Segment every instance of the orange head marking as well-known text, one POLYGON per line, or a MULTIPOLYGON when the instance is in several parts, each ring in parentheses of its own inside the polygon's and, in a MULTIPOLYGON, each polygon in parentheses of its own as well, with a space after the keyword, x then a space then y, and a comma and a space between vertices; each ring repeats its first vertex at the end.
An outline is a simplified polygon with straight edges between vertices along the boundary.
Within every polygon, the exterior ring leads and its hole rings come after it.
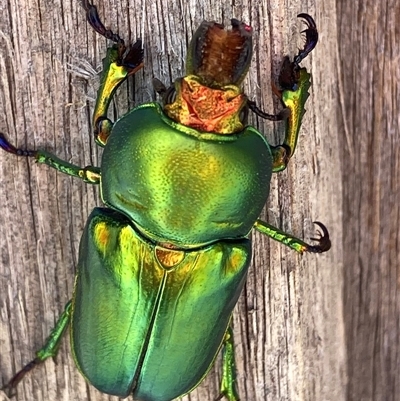
POLYGON ((165 110, 169 117, 182 124, 196 129, 201 131, 228 134, 240 131, 245 127, 240 119, 240 111, 245 106, 246 98, 237 87, 233 85, 220 89, 216 89, 210 88, 201 84, 195 76, 189 76, 176 81, 177 95, 174 102, 165 106, 165 110))

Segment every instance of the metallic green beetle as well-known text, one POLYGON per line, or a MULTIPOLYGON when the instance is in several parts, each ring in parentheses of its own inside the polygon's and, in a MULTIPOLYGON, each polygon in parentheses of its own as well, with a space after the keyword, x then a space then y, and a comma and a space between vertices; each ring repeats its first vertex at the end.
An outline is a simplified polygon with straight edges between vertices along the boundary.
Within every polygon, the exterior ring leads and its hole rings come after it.
POLYGON ((319 36, 313 19, 308 14, 299 14, 307 23, 305 48, 291 61, 285 57, 279 81, 281 90, 277 91, 286 109, 277 116, 264 113, 242 93, 240 86, 248 70, 252 54, 252 28, 234 19, 230 31, 215 22, 203 22, 195 34, 188 51, 187 74, 168 89, 156 79, 155 90, 162 96, 163 104, 151 103, 138 106, 113 123, 107 117, 107 110, 117 87, 142 67, 143 52, 139 40, 128 51, 121 37, 104 27, 93 4, 84 1, 88 22, 97 32, 116 43, 107 50, 94 116, 95 139, 104 149, 101 167, 81 168, 68 163, 43 150, 25 150, 14 147, 1 134, 0 147, 12 154, 31 157, 60 171, 101 187, 102 200, 108 208, 96 208, 89 217, 80 244, 78 269, 73 296, 42 349, 38 351, 35 359, 18 372, 6 387, 14 387, 28 371, 56 353, 64 331, 70 322, 72 349, 77 366, 86 379, 102 392, 143 401, 168 401, 190 392, 201 382, 212 365, 219 350, 223 347, 223 374, 220 397, 224 396, 230 401, 237 401, 232 331, 229 326, 232 312, 244 285, 251 257, 250 232, 255 229, 300 252, 325 252, 331 247, 328 232, 320 222, 321 231, 317 245, 310 245, 257 219, 268 197, 271 174, 284 169, 295 148, 310 84, 310 74, 298 65, 316 45, 319 36), (287 119, 286 137, 282 145, 272 147, 256 129, 245 124, 249 109, 263 118, 274 120, 287 119))

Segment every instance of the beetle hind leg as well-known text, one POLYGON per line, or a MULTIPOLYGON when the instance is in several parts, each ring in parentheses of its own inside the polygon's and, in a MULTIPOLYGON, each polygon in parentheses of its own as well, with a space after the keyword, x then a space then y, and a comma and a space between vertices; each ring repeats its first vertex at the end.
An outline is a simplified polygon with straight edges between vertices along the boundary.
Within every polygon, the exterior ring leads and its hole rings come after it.
POLYGON ((222 362, 222 375, 220 387, 220 395, 213 401, 218 401, 225 398, 229 401, 239 401, 239 398, 236 387, 236 367, 234 351, 233 331, 231 326, 229 326, 225 335, 223 344, 222 357, 223 361, 222 362))
POLYGON ((111 99, 112 99, 118 86, 130 76, 134 74, 143 67, 143 52, 141 39, 139 39, 132 45, 127 48, 124 41, 119 35, 108 29, 106 29, 99 16, 96 7, 89 0, 85 0, 81 3, 86 11, 87 21, 96 32, 115 43, 115 44, 107 49, 107 54, 103 61, 103 70, 101 78, 101 83, 98 91, 96 104, 93 116, 94 135, 96 143, 101 146, 105 146, 112 129, 113 123, 107 117, 107 113, 111 99))
POLYGON ((19 371, 13 377, 6 385, 1 388, 1 390, 7 392, 11 396, 13 391, 26 374, 42 363, 50 357, 55 357, 58 351, 61 340, 70 321, 71 311, 71 300, 66 304, 65 309, 59 318, 42 348, 36 352, 36 357, 19 371))

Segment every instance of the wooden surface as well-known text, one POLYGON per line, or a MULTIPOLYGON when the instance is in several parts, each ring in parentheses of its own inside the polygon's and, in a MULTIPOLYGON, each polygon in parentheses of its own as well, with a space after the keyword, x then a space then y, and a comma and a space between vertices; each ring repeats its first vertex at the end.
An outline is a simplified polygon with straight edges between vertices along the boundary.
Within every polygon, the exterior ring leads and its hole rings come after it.
POLYGON ((348 400, 400 400, 400 234, 400 57, 400 2, 388 1, 383 4, 368 0, 358 3, 344 2, 338 9, 338 27, 340 32, 338 68, 342 77, 340 96, 341 111, 338 118, 342 121, 338 129, 344 133, 340 146, 340 156, 344 173, 343 200, 344 308, 348 379, 348 400))
MULTIPOLYGON (((306 238, 314 235, 312 220, 324 221, 331 233, 333 249, 325 255, 300 255, 255 233, 254 258, 246 287, 234 316, 239 388, 242 401, 400 400, 399 294, 400 146, 400 88, 400 6, 396 0, 386 2, 331 0, 322 1, 208 2, 147 1, 107 0, 97 3, 105 24, 128 39, 144 38, 146 68, 120 90, 113 111, 119 116, 134 105, 156 98, 150 84, 153 75, 167 83, 184 74, 184 59, 191 34, 203 19, 225 21, 234 16, 251 24, 255 30, 253 63, 245 87, 246 93, 269 113, 280 108, 270 89, 284 54, 294 54, 301 43, 298 32, 303 26, 295 17, 300 11, 314 15, 320 34, 320 43, 304 64, 313 72, 313 83, 297 151, 287 171, 273 177, 270 198, 262 217, 291 233, 306 238)), ((40 348, 72 292, 80 236, 90 210, 99 202, 98 189, 30 161, 0 152, 0 250, 0 384, 8 381, 40 348)), ((0 1, 0 129, 17 146, 48 149, 64 159, 82 166, 99 163, 99 152, 92 141, 90 122, 106 41, 90 29, 78 1, 0 1)), ((54 364, 51 359, 26 377, 18 387, 15 401, 82 400, 113 400, 88 386, 75 368, 66 337, 54 364)), ((204 382, 186 400, 212 400, 218 395, 219 361, 204 382)), ((258 121, 254 122, 273 144, 282 139, 282 125, 258 121)), ((0 391, 0 401, 8 399, 0 391)))

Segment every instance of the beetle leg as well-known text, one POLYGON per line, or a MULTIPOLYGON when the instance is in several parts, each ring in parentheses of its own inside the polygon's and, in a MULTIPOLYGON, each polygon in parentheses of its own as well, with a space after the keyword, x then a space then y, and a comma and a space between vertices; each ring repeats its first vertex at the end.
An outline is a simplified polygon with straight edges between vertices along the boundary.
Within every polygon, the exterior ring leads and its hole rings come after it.
POLYGON ((82 3, 86 13, 88 23, 92 26, 95 31, 116 44, 108 48, 106 56, 103 61, 103 70, 95 108, 93 118, 94 132, 96 143, 101 146, 105 146, 112 129, 113 124, 107 117, 107 113, 111 99, 112 99, 118 86, 130 76, 134 74, 143 67, 143 54, 142 43, 139 38, 127 51, 124 41, 120 36, 105 28, 99 17, 96 6, 92 4, 88 0, 84 0, 82 3))
POLYGON ((322 223, 318 222, 313 222, 320 227, 322 232, 317 231, 319 238, 310 238, 313 240, 318 242, 318 245, 312 245, 308 244, 300 239, 288 234, 269 224, 261 220, 257 220, 254 226, 256 230, 285 245, 291 248, 300 253, 307 252, 316 253, 320 253, 325 252, 329 250, 331 246, 331 242, 329 237, 329 233, 327 229, 322 223))
POLYGON ((83 168, 72 164, 60 159, 52 154, 44 150, 33 150, 17 148, 10 143, 8 141, 2 133, 0 133, 0 147, 7 152, 18 156, 29 157, 33 157, 38 163, 45 164, 61 172, 81 179, 87 183, 96 184, 100 184, 100 168, 89 166, 83 168))
POLYGON ((271 148, 273 156, 273 172, 278 172, 285 169, 296 148, 298 137, 303 116, 305 112, 304 106, 309 96, 310 79, 311 77, 304 67, 299 72, 299 79, 296 91, 288 90, 284 90, 282 93, 282 101, 289 111, 284 142, 280 145, 271 148))
POLYGON ((9 392, 14 389, 27 373, 50 357, 55 357, 58 351, 61 340, 66 329, 70 321, 71 313, 71 300, 66 304, 65 309, 59 318, 42 348, 36 352, 36 357, 19 371, 13 377, 1 390, 9 392))
POLYGON ((303 48, 294 59, 294 61, 290 61, 289 57, 285 57, 281 70, 279 78, 279 84, 282 90, 279 94, 284 105, 289 112, 287 123, 285 138, 283 144, 277 146, 272 148, 273 156, 274 160, 273 165, 273 171, 278 172, 285 169, 295 150, 302 120, 305 110, 304 106, 309 96, 310 81, 311 77, 305 68, 299 68, 299 64, 314 48, 318 40, 318 32, 314 20, 307 14, 299 14, 298 17, 304 19, 307 24, 307 29, 302 32, 306 34, 306 42, 303 48))
POLYGON ((221 400, 224 396, 229 401, 239 401, 239 398, 236 387, 236 365, 235 361, 234 348, 233 331, 231 325, 229 325, 224 338, 222 355, 223 361, 223 367, 221 383, 220 388, 220 395, 214 400, 216 401, 221 400))

